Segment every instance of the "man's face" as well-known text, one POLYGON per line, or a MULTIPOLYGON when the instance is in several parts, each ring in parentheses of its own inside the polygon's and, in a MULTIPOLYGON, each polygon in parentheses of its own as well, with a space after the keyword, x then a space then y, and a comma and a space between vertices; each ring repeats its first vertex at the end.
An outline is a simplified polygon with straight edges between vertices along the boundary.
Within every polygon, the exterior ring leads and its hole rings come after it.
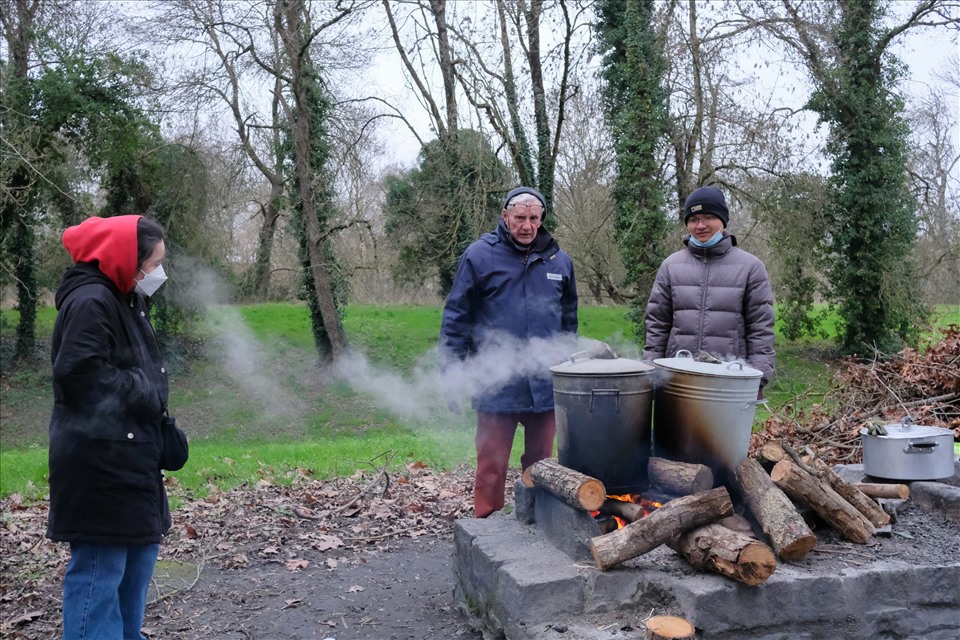
POLYGON ((688 232, 699 242, 705 242, 709 240, 719 231, 723 228, 723 220, 717 216, 710 214, 696 214, 689 217, 686 224, 688 232))
POLYGON ((527 245, 533 242, 542 223, 543 213, 543 208, 538 199, 534 198, 530 200, 516 200, 507 205, 502 214, 509 231, 516 242, 522 245, 527 245))

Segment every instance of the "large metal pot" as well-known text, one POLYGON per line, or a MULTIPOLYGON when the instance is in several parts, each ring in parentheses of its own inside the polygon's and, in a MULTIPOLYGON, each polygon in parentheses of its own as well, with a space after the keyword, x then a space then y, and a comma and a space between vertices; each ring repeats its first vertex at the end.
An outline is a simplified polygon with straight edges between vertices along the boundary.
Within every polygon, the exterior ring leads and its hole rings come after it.
POLYGON ((653 430, 653 451, 656 456, 684 462, 699 463, 710 467, 722 482, 747 456, 762 372, 738 362, 704 362, 695 360, 689 351, 681 350, 674 357, 653 360, 656 367, 653 430))
POLYGON ((639 361, 625 358, 603 359, 579 359, 575 356, 568 361, 550 368, 553 376, 559 463, 604 482, 608 494, 623 494, 638 493, 646 488, 646 469, 650 454, 650 422, 652 398, 652 387, 649 375, 655 368, 639 361))
POLYGON ((953 445, 954 437, 952 430, 933 426, 915 425, 906 419, 902 423, 883 426, 886 435, 873 435, 866 427, 860 430, 863 453, 864 472, 870 476, 894 480, 931 480, 949 477, 954 474, 953 445))

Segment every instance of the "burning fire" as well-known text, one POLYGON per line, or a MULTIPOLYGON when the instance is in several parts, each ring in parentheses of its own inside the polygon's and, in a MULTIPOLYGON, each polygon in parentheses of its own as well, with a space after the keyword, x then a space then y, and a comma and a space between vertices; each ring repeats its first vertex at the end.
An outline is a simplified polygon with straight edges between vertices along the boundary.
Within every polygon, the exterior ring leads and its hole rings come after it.
POLYGON ((606 496, 607 502, 601 510, 591 512, 591 515, 595 518, 600 515, 611 515, 617 523, 617 528, 622 528, 631 522, 646 516, 662 506, 661 502, 654 501, 646 499, 640 494, 633 494, 611 495, 606 496), (637 515, 633 520, 623 517, 625 516, 610 512, 615 509, 607 508, 612 506, 615 508, 616 502, 611 503, 610 501, 615 501, 639 505, 643 510, 633 510, 637 515))

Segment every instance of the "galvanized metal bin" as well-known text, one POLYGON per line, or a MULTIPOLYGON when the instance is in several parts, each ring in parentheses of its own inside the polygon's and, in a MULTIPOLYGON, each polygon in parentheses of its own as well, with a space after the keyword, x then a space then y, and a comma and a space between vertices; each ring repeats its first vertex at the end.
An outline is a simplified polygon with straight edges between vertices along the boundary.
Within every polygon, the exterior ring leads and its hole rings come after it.
POLYGON ((653 455, 679 461, 707 465, 722 478, 746 458, 748 450, 762 372, 738 362, 716 363, 695 361, 689 351, 679 351, 675 357, 653 360, 658 371, 654 375, 655 392, 653 408, 653 455))
POLYGON ((617 358, 613 359, 574 359, 552 367, 557 430, 558 460, 561 464, 603 481, 609 495, 640 493, 646 486, 646 470, 651 448, 650 423, 653 390, 649 375, 655 368, 637 360, 617 358))

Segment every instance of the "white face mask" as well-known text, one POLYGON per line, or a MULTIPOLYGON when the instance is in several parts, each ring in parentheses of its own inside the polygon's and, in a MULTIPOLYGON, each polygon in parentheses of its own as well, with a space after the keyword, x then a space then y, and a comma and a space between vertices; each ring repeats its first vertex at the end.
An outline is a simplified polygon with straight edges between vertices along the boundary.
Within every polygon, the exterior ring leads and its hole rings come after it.
POLYGON ((136 291, 143 295, 148 297, 152 296, 167 279, 167 277, 161 264, 156 269, 148 273, 141 271, 145 275, 142 279, 136 283, 136 291))

